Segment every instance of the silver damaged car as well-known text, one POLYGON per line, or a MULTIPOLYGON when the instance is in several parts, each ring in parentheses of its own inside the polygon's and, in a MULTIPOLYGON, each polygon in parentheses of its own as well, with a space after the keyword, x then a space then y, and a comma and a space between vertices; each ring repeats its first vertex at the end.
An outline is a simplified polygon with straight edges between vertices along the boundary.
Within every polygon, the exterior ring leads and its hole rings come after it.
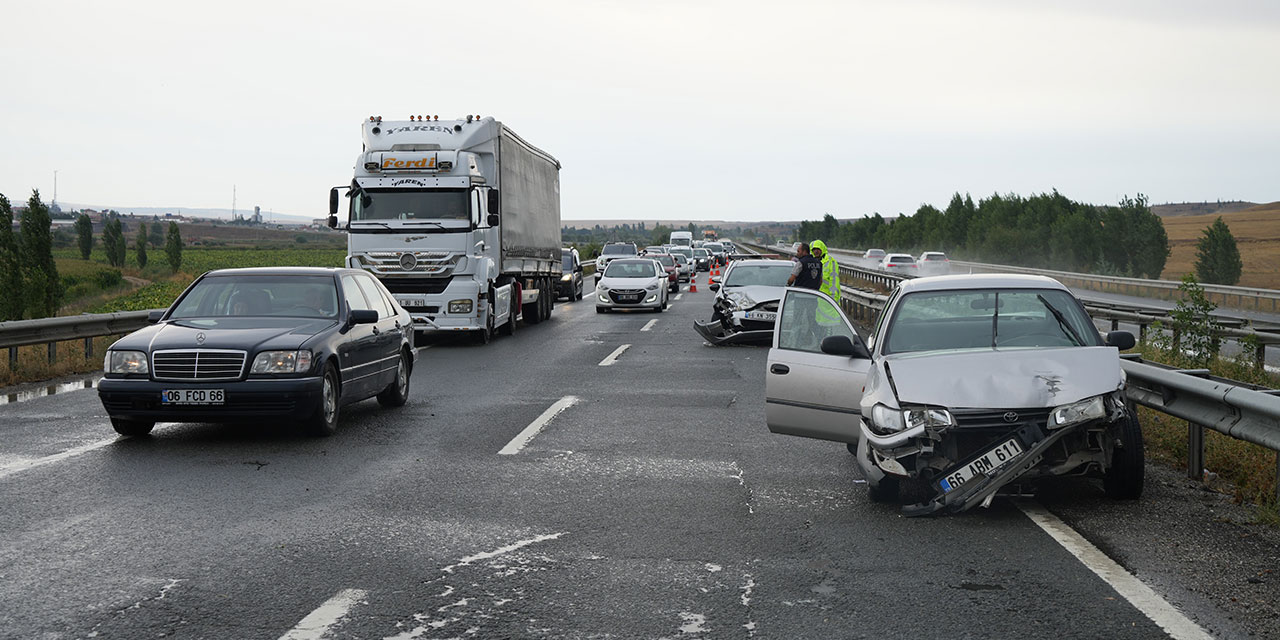
POLYGON ((1059 282, 1043 276, 984 274, 921 278, 903 282, 887 299, 885 309, 865 343, 831 299, 815 290, 786 289, 766 366, 766 412, 769 429, 776 433, 844 442, 855 456, 875 501, 900 501, 899 489, 910 485, 923 501, 902 508, 907 515, 962 511, 978 505, 987 506, 999 491, 1031 491, 1040 480, 1061 476, 1099 477, 1109 497, 1138 499, 1144 486, 1143 443, 1135 409, 1126 403, 1118 352, 1135 346, 1132 334, 1118 330, 1101 337, 1078 300, 1059 282))

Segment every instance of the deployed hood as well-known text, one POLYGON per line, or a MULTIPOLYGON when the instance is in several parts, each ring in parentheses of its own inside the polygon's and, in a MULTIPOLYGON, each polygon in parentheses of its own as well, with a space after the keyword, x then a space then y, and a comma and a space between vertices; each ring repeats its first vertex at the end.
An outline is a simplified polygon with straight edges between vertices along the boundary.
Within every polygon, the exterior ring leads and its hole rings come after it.
POLYGON ((112 349, 134 349, 151 351, 165 349, 229 349, 255 351, 262 349, 292 350, 302 347, 304 342, 319 332, 336 324, 335 320, 321 319, 251 317, 209 317, 177 320, 147 327, 115 343, 112 349), (203 342, 197 339, 201 333, 204 337, 203 342))
POLYGON ((886 356, 883 363, 891 374, 901 403, 935 405, 950 408, 1012 408, 1055 407, 1117 390, 1122 384, 1118 353, 1114 346, 1038 349, 989 349, 940 353, 912 353, 886 356))

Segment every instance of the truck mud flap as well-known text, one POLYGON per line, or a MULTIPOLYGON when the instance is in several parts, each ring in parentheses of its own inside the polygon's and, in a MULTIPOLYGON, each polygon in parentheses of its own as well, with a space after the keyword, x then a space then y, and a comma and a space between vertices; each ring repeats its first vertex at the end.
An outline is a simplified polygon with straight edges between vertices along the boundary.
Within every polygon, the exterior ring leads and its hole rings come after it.
POLYGON ((1016 480, 1039 463, 1043 453, 1071 432, 1075 431, 1075 427, 1068 427, 1055 431, 1035 444, 1022 455, 1021 459, 1010 464, 993 475, 976 482, 970 481, 961 488, 946 493, 940 492, 928 502, 903 506, 901 512, 907 517, 930 515, 940 512, 959 513, 984 503, 1004 486, 1016 480))
POLYGON ((723 346, 739 344, 769 344, 772 340, 774 330, 763 330, 732 332, 727 332, 721 321, 717 320, 702 322, 695 320, 694 325, 701 336, 710 344, 716 346, 723 346))

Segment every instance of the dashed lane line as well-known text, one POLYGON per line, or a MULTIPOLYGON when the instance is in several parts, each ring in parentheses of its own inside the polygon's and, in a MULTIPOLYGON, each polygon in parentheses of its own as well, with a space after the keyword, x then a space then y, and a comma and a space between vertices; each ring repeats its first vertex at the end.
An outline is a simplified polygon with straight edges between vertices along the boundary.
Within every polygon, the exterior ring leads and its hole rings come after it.
POLYGON ((550 406, 505 446, 499 451, 499 455, 516 455, 543 429, 560 413, 577 403, 580 399, 576 396, 569 395, 562 398, 550 406))
POLYGON ((657 319, 652 319, 646 323, 640 330, 642 332, 646 332, 650 331, 657 322, 657 319))
POLYGON ((681 299, 684 294, 685 293, 681 292, 676 295, 673 299, 677 301, 681 300, 681 299))
POLYGON ((632 345, 628 344, 623 344, 601 361, 597 366, 611 366, 616 363, 618 358, 632 345))
POLYGON ((1150 588, 1089 542, 1071 527, 1039 505, 1019 501, 1018 506, 1033 522, 1140 611, 1176 640, 1211 640, 1212 636, 1184 615, 1150 588))
POLYGON ((367 591, 359 589, 346 589, 339 592, 305 617, 292 629, 281 636, 279 640, 318 640, 326 636, 332 628, 345 618, 353 606, 364 601, 367 596, 367 591))
POLYGON ((31 469, 62 461, 109 445, 116 442, 119 438, 112 438, 79 446, 60 453, 35 459, 23 460, 0 465, 0 479, 31 469))

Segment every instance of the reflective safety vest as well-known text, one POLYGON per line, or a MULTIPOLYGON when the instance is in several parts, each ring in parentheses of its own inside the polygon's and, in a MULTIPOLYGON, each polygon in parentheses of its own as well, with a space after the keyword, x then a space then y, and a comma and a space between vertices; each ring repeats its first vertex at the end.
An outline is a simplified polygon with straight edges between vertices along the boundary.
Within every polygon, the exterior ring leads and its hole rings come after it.
MULTIPOLYGON (((838 263, 824 250, 822 261, 822 280, 819 290, 829 296, 839 305, 841 297, 838 263)), ((827 325, 839 323, 840 319, 838 314, 835 310, 827 308, 823 305, 819 305, 816 320, 821 324, 827 325)))

